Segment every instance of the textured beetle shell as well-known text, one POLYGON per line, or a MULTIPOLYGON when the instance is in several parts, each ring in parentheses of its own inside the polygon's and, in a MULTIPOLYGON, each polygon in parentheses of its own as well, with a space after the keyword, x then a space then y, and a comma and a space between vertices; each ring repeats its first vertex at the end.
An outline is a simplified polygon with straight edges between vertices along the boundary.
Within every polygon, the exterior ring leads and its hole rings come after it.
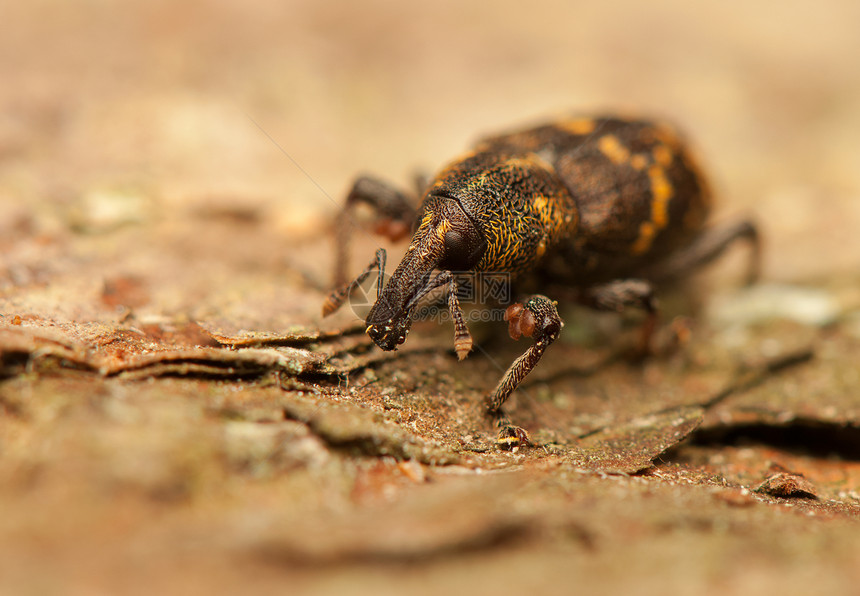
POLYGON ((559 282, 582 285, 633 275, 638 276, 669 253, 684 248, 702 228, 709 208, 710 193, 697 165, 675 132, 664 124, 615 118, 584 118, 567 120, 482 140, 473 151, 452 163, 437 176, 424 200, 440 195, 456 198, 487 240, 487 250, 475 270, 506 271, 517 277, 527 272, 541 271, 559 282))
POLYGON ((523 273, 536 265, 544 255, 548 247, 559 244, 576 226, 576 208, 570 195, 557 176, 553 167, 534 154, 493 151, 482 151, 468 156, 456 162, 438 176, 429 192, 454 197, 482 233, 487 244, 485 253, 474 269, 481 271, 506 271, 515 274, 523 273))

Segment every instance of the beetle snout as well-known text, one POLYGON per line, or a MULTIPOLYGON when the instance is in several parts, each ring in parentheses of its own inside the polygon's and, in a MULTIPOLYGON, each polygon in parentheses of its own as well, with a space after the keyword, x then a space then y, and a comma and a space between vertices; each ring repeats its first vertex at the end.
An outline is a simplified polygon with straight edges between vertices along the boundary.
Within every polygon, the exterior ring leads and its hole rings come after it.
POLYGON ((423 295, 432 272, 439 264, 444 248, 437 225, 427 224, 423 230, 416 234, 404 258, 380 292, 366 319, 366 331, 374 343, 384 350, 393 350, 405 341, 412 323, 412 317, 416 303, 423 295))
POLYGON ((411 323, 411 319, 407 313, 402 313, 397 317, 392 317, 381 319, 368 317, 366 332, 373 342, 382 349, 388 351, 394 350, 399 345, 405 342, 411 323))
POLYGON ((369 325, 366 331, 374 343, 382 349, 388 351, 394 350, 399 345, 405 342, 407 329, 397 333, 391 325, 369 325))
POLYGON ((366 332, 373 342, 382 349, 388 351, 393 350, 405 341, 411 322, 411 318, 408 310, 401 303, 398 292, 393 291, 393 288, 386 288, 385 292, 378 298, 368 314, 365 322, 367 326, 366 332))

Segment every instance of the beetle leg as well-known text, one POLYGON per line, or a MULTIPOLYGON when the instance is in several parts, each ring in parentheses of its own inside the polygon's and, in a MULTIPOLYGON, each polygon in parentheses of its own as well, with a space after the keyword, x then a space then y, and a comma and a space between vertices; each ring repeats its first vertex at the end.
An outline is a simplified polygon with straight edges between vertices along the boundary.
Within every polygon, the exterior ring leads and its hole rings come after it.
POLYGON ((372 207, 377 212, 376 232, 386 237, 393 242, 401 239, 409 234, 416 214, 415 202, 412 198, 383 181, 363 175, 355 181, 343 207, 336 220, 336 256, 334 285, 338 287, 344 285, 347 279, 346 268, 353 225, 352 212, 356 204, 363 203, 372 207))
POLYGON ((563 322, 557 312, 556 303, 541 295, 534 295, 525 304, 515 303, 508 308, 504 317, 509 323, 509 332, 512 338, 518 339, 522 336, 533 337, 534 343, 520 357, 515 360, 486 400, 487 409, 491 416, 496 418, 501 429, 497 440, 501 446, 512 448, 528 441, 528 435, 524 430, 511 424, 509 420, 501 411, 501 407, 515 389, 540 360, 547 347, 557 339, 563 326, 563 322))
POLYGON ((467 327, 457 295, 457 285, 454 277, 452 275, 448 299, 449 303, 449 309, 454 325, 455 332, 454 339, 454 348, 459 360, 465 359, 473 346, 473 339, 467 327))
POLYGON ((357 278, 351 282, 343 284, 329 295, 323 304, 322 312, 323 318, 338 310, 354 290, 375 270, 378 272, 377 291, 377 296, 382 289, 386 259, 386 250, 381 248, 377 250, 374 258, 357 278))
POLYGON ((656 311, 656 304, 653 287, 650 282, 639 279, 622 279, 590 287, 580 294, 580 302, 596 310, 604 311, 619 312, 631 307, 640 308, 648 312, 656 311))
POLYGON ((647 317, 641 328, 640 342, 636 354, 645 355, 653 353, 652 340, 658 324, 658 313, 653 287, 650 282, 639 279, 623 279, 591 287, 582 292, 580 296, 580 301, 591 308, 602 311, 621 312, 628 308, 638 308, 643 310, 647 313, 647 317))
POLYGON ((444 285, 448 285, 448 306, 455 329, 454 342, 454 347, 459 360, 463 360, 473 348, 473 340, 466 324, 457 294, 456 277, 449 271, 444 271, 439 274, 407 303, 407 308, 411 308, 433 290, 444 285))
POLYGON ((429 188, 431 181, 431 177, 429 173, 425 171, 417 171, 413 176, 413 184, 417 194, 419 197, 424 195, 426 190, 429 188))
POLYGON ((741 220, 703 231, 687 248, 670 257, 655 267, 648 277, 660 281, 669 281, 682 278, 693 270, 711 262, 723 253, 727 247, 737 240, 745 240, 750 243, 751 253, 745 283, 748 285, 753 283, 759 278, 761 258, 761 240, 757 228, 754 223, 746 220, 741 220))

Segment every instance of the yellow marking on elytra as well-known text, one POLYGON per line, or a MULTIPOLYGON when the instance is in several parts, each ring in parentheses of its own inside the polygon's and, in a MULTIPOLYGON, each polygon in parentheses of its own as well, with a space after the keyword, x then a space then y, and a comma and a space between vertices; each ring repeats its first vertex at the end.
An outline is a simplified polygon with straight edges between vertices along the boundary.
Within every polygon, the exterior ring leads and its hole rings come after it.
POLYGON ((648 221, 640 224, 639 236, 635 242, 631 247, 631 252, 635 255, 640 255, 646 252, 650 247, 656 234, 656 228, 652 222, 648 221))
POLYGON ((658 232, 668 225, 668 204, 674 193, 674 189, 666 177, 665 171, 660 165, 654 164, 647 169, 652 193, 651 204, 651 216, 649 221, 640 224, 639 235, 631 248, 631 252, 635 255, 642 255, 650 249, 658 232))
POLYGON ((664 170, 660 166, 655 164, 648 169, 648 173, 650 181, 652 194, 652 221, 657 228, 664 228, 668 222, 668 203, 675 191, 667 179, 664 170))
POLYGON ((586 135, 592 133, 596 127, 596 123, 594 119, 586 118, 577 118, 579 119, 566 120, 558 123, 557 127, 575 135, 586 135))
POLYGON ((630 163, 633 168, 639 171, 643 170, 647 166, 648 162, 646 155, 640 154, 634 154, 631 158, 630 163))
POLYGON ((671 150, 666 146, 661 144, 654 147, 653 152, 654 157, 656 162, 665 167, 667 167, 671 165, 673 158, 673 154, 671 150))
POLYGON ((539 212, 545 210, 548 203, 547 197, 542 195, 537 195, 534 199, 532 204, 534 209, 539 212))
POLYGON ((598 141, 598 148, 607 158, 615 164, 621 164, 627 162, 630 158, 630 153, 628 149, 621 144, 620 140, 614 135, 608 134, 601 137, 598 141))

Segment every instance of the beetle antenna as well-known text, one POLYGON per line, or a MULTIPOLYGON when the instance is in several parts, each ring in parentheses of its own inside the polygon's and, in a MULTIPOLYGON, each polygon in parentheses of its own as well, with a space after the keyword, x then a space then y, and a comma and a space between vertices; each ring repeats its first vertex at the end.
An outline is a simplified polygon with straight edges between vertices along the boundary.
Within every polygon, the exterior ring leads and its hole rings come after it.
POLYGON ((434 290, 445 285, 452 283, 453 277, 450 271, 443 271, 436 276, 433 280, 428 282, 410 299, 405 308, 408 311, 415 307, 418 302, 434 290))
POLYGON ((459 360, 463 360, 473 348, 473 339, 468 329, 457 295, 456 277, 449 271, 442 271, 433 280, 429 282, 407 303, 406 310, 411 310, 422 299, 437 288, 448 285, 448 304, 455 330, 454 341, 454 347, 459 360))

